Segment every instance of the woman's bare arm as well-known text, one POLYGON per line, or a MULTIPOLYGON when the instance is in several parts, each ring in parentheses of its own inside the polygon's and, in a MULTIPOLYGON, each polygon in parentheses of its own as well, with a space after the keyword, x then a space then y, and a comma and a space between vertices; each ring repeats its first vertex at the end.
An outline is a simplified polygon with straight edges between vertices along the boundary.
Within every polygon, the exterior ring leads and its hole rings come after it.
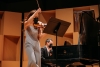
POLYGON ((27 21, 25 21, 24 26, 25 28, 23 29, 27 29, 26 28, 34 23, 33 19, 36 17, 38 17, 38 15, 41 11, 40 7, 27 21))
POLYGON ((38 37, 39 39, 44 37, 46 34, 47 33, 43 33, 43 28, 41 28, 38 30, 39 34, 38 32, 38 37))

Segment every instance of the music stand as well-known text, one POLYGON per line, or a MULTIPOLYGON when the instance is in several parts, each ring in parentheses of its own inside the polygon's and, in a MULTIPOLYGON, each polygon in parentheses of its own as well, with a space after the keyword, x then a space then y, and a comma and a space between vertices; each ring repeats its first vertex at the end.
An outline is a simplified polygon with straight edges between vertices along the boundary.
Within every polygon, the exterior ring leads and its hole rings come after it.
MULTIPOLYGON (((45 28, 43 32, 48 34, 55 35, 56 35, 56 65, 57 65, 57 36, 63 37, 64 35, 71 23, 66 21, 61 20, 53 17, 51 17, 48 22, 46 27, 45 28)), ((57 66, 56 66, 56 67, 57 67, 57 66)))

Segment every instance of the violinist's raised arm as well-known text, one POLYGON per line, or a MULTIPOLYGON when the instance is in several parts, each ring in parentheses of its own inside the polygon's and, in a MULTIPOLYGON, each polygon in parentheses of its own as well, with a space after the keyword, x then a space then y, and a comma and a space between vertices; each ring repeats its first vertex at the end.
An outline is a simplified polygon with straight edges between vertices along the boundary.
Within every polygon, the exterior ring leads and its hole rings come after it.
POLYGON ((43 32, 42 22, 41 22, 37 20, 37 22, 39 25, 40 26, 36 26, 34 20, 34 18, 38 18, 39 14, 40 12, 41 14, 41 9, 39 8, 40 9, 31 11, 27 17, 25 22, 24 25, 25 29, 24 27, 25 31, 26 38, 25 41, 25 46, 26 52, 28 59, 28 67, 41 67, 41 52, 40 41, 39 43, 40 36, 41 38, 43 34, 42 30, 43 32))

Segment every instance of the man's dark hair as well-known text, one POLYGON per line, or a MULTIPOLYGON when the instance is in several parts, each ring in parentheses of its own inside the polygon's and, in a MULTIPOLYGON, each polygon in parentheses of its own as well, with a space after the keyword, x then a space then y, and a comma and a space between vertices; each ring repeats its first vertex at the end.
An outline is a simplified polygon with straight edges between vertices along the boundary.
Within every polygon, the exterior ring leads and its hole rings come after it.
POLYGON ((50 40, 53 41, 51 40, 53 39, 49 38, 47 40, 46 38, 45 45, 48 41, 49 44, 50 40))

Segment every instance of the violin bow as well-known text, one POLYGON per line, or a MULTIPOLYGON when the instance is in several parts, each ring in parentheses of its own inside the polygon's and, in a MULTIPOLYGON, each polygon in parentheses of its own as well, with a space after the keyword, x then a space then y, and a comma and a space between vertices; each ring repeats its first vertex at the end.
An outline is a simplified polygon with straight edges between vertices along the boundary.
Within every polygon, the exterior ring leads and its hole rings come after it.
POLYGON ((39 9, 40 7, 38 0, 36 0, 38 7, 39 9))

